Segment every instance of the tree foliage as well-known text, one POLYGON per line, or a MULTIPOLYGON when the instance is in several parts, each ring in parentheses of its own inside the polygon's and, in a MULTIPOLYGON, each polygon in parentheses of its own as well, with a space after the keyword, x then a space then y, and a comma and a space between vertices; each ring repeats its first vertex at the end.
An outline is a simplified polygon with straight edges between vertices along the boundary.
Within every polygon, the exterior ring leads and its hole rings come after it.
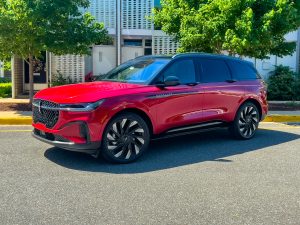
POLYGON ((33 59, 39 57, 43 51, 48 51, 58 55, 67 54, 85 54, 89 53, 88 48, 91 44, 108 40, 107 32, 104 28, 103 24, 96 22, 92 16, 88 13, 84 13, 84 9, 89 6, 89 0, 0 0, 0 58, 6 58, 15 55, 21 57, 29 63, 30 71, 30 94, 32 98, 33 88, 33 78, 32 63, 33 59))
POLYGON ((156 25, 161 27, 167 34, 174 36, 175 40, 180 42, 180 47, 179 51, 194 51, 216 53, 227 51, 232 55, 237 54, 243 56, 247 56, 259 58, 267 58, 268 53, 280 56, 291 54, 295 51, 296 43, 286 43, 284 37, 288 32, 296 30, 300 25, 300 0, 162 0, 162 9, 154 9, 153 21, 156 25))
POLYGON ((7 59, 9 60, 4 61, 4 71, 11 71, 11 60, 7 59))

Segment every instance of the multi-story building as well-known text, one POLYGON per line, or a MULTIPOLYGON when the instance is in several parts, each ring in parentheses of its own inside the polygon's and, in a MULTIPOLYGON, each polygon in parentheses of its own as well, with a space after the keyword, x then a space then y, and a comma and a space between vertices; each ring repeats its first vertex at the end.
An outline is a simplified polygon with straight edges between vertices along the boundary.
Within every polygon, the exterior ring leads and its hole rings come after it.
MULTIPOLYGON (((104 24, 110 35, 113 39, 113 43, 109 45, 93 45, 91 57, 80 58, 76 58, 77 71, 82 70, 80 77, 92 71, 94 75, 104 74, 116 66, 124 62, 142 55, 161 54, 174 54, 178 46, 177 43, 172 41, 172 38, 166 35, 161 31, 155 30, 150 18, 153 8, 159 6, 159 0, 92 0, 90 6, 86 11, 90 12, 95 17, 97 21, 104 23, 104 24)), ((71 61, 72 56, 52 56, 52 62, 56 62, 52 66, 52 72, 58 70, 62 71, 63 73, 75 75, 72 68, 63 63, 60 64, 59 61, 71 61)))
MULTIPOLYGON (((159 7, 160 0, 91 0, 90 6, 86 11, 90 12, 99 22, 103 22, 113 40, 112 43, 104 45, 94 45, 91 49, 91 56, 65 55, 61 56, 57 56, 50 53, 46 53, 46 62, 43 68, 34 74, 35 90, 42 89, 48 87, 51 81, 51 77, 59 72, 70 77, 77 82, 84 81, 85 75, 91 72, 95 75, 104 74, 117 65, 126 61, 142 55, 159 54, 175 54, 178 47, 178 45, 172 38, 159 30, 155 30, 153 24, 149 18, 154 7, 159 7)), ((298 43, 296 52, 291 56, 280 58, 273 56, 268 60, 259 60, 247 59, 256 63, 257 68, 264 77, 273 69, 275 65, 283 64, 289 66, 295 71, 299 71, 300 55, 300 28, 299 30, 286 35, 287 41, 295 41, 298 43)), ((13 74, 13 95, 16 96, 29 90, 28 79, 28 68, 26 64, 19 59, 14 59, 13 74)))

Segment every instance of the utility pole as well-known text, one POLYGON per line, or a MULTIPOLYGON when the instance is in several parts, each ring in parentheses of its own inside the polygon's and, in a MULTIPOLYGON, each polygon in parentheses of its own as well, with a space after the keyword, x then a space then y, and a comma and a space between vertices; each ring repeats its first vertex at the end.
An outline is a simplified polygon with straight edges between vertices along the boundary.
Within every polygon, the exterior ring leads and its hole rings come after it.
POLYGON ((299 74, 300 72, 300 28, 298 29, 297 38, 297 47, 296 52, 297 50, 296 61, 297 61, 296 64, 296 70, 299 74))
POLYGON ((122 0, 116 0, 116 60, 117 66, 121 64, 121 37, 122 33, 121 31, 122 27, 121 20, 122 12, 121 8, 122 0))

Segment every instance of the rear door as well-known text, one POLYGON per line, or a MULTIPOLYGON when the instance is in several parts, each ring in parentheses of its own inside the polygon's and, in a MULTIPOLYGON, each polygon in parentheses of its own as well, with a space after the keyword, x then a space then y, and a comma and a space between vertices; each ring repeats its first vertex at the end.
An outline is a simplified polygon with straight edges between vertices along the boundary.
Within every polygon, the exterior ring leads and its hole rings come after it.
POLYGON ((199 67, 201 72, 200 78, 201 82, 201 86, 203 91, 203 121, 220 120, 225 121, 229 121, 234 118, 236 109, 242 100, 242 96, 244 95, 244 91, 239 82, 234 80, 232 76, 231 70, 226 62, 223 58, 212 58, 214 57, 205 58, 199 57, 197 61, 199 67))

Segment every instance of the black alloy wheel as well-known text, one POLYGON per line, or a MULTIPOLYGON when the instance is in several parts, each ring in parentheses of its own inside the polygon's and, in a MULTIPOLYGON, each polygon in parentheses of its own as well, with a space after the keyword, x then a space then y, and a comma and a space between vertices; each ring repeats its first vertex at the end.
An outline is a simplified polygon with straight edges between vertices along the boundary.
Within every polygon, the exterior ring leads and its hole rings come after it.
POLYGON ((104 158, 111 162, 118 163, 128 163, 133 161, 140 157, 148 147, 150 139, 149 129, 146 123, 139 115, 132 113, 125 113, 119 115, 112 120, 107 126, 103 135, 102 151, 101 151, 104 158))
POLYGON ((260 115, 258 110, 256 106, 252 103, 251 102, 247 102, 241 106, 237 113, 232 128, 231 126, 231 130, 236 138, 243 139, 251 139, 255 134, 258 128, 259 123, 260 119, 260 115))

